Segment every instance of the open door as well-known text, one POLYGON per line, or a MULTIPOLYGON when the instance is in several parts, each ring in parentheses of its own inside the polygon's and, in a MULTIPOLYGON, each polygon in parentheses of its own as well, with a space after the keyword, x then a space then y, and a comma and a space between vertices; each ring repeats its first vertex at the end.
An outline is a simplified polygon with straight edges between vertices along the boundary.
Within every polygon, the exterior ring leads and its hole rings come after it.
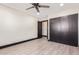
POLYGON ((38 22, 38 38, 42 38, 42 22, 38 22))

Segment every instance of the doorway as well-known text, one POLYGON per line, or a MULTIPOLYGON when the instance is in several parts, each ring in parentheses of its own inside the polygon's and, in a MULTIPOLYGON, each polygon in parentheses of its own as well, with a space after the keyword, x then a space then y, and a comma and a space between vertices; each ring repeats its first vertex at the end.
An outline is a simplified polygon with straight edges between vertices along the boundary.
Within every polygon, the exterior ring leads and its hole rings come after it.
POLYGON ((38 38, 47 37, 48 39, 48 20, 43 20, 45 21, 39 21, 38 24, 38 38))

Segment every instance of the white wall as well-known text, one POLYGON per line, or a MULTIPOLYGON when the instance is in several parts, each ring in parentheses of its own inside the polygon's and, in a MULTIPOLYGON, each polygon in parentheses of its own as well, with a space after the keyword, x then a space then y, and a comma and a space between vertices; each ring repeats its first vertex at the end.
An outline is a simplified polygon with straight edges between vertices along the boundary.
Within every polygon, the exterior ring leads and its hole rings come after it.
POLYGON ((79 12, 78 14, 78 47, 79 45, 79 12))
POLYGON ((47 37, 47 22, 42 22, 42 35, 46 35, 47 37))
POLYGON ((26 14, 26 13, 13 9, 3 6, 0 5, 0 46, 1 46, 12 43, 20 41, 27 40, 32 38, 36 38, 37 36, 37 19, 32 16, 26 14))

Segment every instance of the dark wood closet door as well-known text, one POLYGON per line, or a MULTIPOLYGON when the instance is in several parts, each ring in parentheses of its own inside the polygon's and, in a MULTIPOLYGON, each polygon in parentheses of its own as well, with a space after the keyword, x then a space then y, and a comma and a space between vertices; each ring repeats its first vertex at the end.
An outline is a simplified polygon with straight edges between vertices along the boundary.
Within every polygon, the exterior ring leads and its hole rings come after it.
POLYGON ((71 15, 62 17, 55 18, 50 20, 50 40, 53 41, 66 44, 74 46, 78 46, 78 14, 73 14, 75 15, 71 15))
POLYGON ((42 36, 42 22, 38 22, 38 38, 41 38, 42 36))

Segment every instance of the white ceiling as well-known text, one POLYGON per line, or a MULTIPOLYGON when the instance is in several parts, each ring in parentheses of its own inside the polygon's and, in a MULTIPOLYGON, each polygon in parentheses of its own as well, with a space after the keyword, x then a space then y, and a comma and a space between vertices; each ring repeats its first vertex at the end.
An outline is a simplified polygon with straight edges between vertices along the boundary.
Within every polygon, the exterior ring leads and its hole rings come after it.
POLYGON ((54 14, 65 10, 68 9, 75 8, 79 8, 79 4, 77 3, 72 3, 68 4, 70 3, 65 3, 63 7, 60 7, 60 3, 41 3, 39 4, 45 5, 49 5, 51 7, 49 8, 40 8, 40 15, 37 15, 37 12, 34 8, 29 10, 24 10, 27 8, 33 6, 31 4, 27 3, 3 3, 3 5, 8 6, 8 7, 16 9, 27 13, 34 16, 39 18, 43 18, 49 16, 50 14, 54 14))

